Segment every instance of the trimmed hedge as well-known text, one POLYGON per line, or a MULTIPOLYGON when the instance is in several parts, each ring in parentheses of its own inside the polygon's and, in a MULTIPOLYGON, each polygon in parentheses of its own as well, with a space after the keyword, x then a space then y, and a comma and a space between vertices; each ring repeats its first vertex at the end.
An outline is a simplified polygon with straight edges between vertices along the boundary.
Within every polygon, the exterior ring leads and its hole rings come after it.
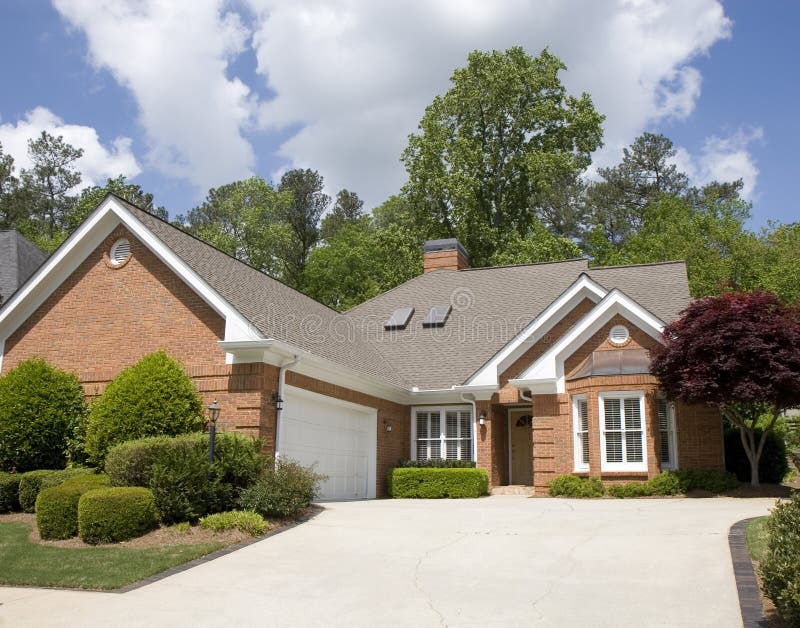
POLYGON ((35 511, 35 503, 41 488, 42 481, 47 477, 55 473, 55 470, 34 470, 22 474, 19 484, 19 501, 23 512, 32 513, 35 511))
POLYGON ((201 400, 193 383, 179 363, 161 350, 144 357, 134 365, 125 369, 111 381, 102 395, 91 406, 87 424, 85 448, 90 460, 101 467, 109 448, 117 444, 128 440, 160 435, 172 436, 201 430, 203 423, 203 409, 201 400))
POLYGON ((199 526, 204 529, 209 529, 215 532, 220 532, 232 529, 237 529, 252 536, 258 536, 264 533, 268 527, 267 521, 259 514, 251 510, 236 510, 212 514, 200 519, 199 526))
POLYGON ((65 468, 75 435, 86 418, 86 407, 84 393, 77 376, 52 366, 40 358, 33 358, 22 362, 0 379, 0 470, 13 470, 19 472, 51 468, 65 468))
POLYGON ((19 486, 21 474, 0 472, 0 513, 14 512, 20 510, 19 497, 19 486))
POLYGON ((552 480, 549 486, 548 491, 551 496, 560 496, 576 498, 585 498, 600 497, 604 495, 605 489, 602 482, 597 477, 585 478, 573 475, 566 474, 558 476, 552 480))
MULTIPOLYGON (((767 436, 758 466, 759 470, 759 478, 761 482, 777 484, 781 483, 789 468, 786 443, 783 436, 775 431, 771 431, 767 436)), ((725 434, 725 463, 727 471, 733 473, 739 481, 749 483, 751 479, 751 469, 750 464, 741 441, 741 437, 738 429, 728 429, 725 434)), ((756 443, 758 443, 764 431, 756 427, 756 443)))
POLYGON ((454 460, 438 458, 432 458, 430 459, 424 459, 416 460, 412 459, 402 460, 398 463, 397 468, 476 468, 476 462, 464 460, 454 460))
POLYGON ((475 498, 486 494, 488 490, 488 476, 485 470, 470 468, 395 468, 389 474, 389 488, 391 496, 397 498, 475 498))
POLYGON ((737 487, 739 484, 734 474, 711 470, 676 470, 668 473, 674 474, 678 478, 680 485, 681 493, 686 493, 693 490, 698 490, 718 494, 728 491, 737 487))
POLYGON ((141 536, 151 530, 156 525, 157 515, 153 493, 148 489, 140 487, 110 487, 92 490, 80 496, 77 509, 78 533, 83 541, 90 544, 107 543, 114 543, 141 536))
POLYGON ((83 467, 77 467, 56 471, 43 477, 40 484, 40 491, 49 488, 56 486, 68 480, 78 477, 82 477, 96 474, 96 470, 91 468, 83 467))
POLYGON ((800 626, 800 492, 794 492, 790 502, 778 503, 767 521, 766 527, 768 534, 766 556, 759 566, 765 592, 779 610, 782 618, 788 626, 800 626))
POLYGON ((107 486, 109 482, 108 477, 101 474, 75 478, 66 481, 57 486, 41 491, 36 501, 36 519, 41 539, 67 539, 76 536, 78 532, 78 504, 81 496, 89 491, 107 486))
POLYGON ((149 487, 152 474, 152 466, 166 451, 172 448, 183 446, 183 443, 192 443, 196 442, 198 447, 204 446, 199 442, 203 435, 197 434, 193 434, 178 437, 156 436, 127 441, 113 447, 109 450, 105 461, 104 470, 109 476, 113 486, 130 486, 149 487))

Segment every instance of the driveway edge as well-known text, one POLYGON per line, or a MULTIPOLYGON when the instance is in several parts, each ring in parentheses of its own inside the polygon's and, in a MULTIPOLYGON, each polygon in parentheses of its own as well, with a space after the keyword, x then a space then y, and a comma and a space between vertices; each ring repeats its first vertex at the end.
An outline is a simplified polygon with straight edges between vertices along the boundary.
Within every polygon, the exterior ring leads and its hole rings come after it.
POLYGON ((768 625, 764 613, 761 598, 761 593, 747 546, 746 539, 746 526, 755 518, 748 518, 735 523, 729 530, 728 538, 731 557, 737 589, 742 620, 744 628, 763 628, 768 625))

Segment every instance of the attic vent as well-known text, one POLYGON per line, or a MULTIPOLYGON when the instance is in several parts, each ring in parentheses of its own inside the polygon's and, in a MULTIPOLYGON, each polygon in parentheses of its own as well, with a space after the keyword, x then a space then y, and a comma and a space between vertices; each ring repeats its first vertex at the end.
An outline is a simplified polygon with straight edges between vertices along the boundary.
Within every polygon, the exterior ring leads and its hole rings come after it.
POLYGON ((402 307, 395 310, 389 320, 385 322, 384 326, 386 330, 405 329, 410 319, 414 312, 414 307, 402 307))
POLYGON ((439 327, 444 326, 451 310, 451 305, 443 305, 439 306, 432 306, 423 322, 423 327, 439 327))
POLYGON ((109 261, 112 266, 118 267, 124 264, 130 256, 131 248, 130 243, 126 238, 121 238, 114 243, 111 248, 109 254, 109 261))
POLYGON ((625 326, 621 325, 616 325, 609 331, 609 339, 613 344, 620 345, 625 343, 629 338, 629 331, 625 326))

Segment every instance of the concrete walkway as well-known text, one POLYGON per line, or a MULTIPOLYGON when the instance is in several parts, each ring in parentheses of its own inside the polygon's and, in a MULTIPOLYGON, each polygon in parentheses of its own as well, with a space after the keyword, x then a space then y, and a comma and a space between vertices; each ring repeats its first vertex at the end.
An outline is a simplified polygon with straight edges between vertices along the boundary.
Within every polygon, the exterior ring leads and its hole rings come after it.
POLYGON ((442 501, 379 501, 330 504, 312 521, 198 567, 124 594, 0 587, 0 627, 31 626, 190 627, 245 626, 632 626, 740 627, 741 623, 727 539, 728 528, 737 520, 767 513, 774 500, 722 498, 702 499, 572 500, 496 496, 478 500, 442 501))

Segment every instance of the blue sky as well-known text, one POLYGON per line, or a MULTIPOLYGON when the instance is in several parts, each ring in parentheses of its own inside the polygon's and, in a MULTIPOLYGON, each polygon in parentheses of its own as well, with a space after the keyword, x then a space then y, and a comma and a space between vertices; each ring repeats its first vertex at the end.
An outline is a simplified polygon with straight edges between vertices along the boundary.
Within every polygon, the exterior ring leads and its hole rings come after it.
POLYGON ((5 87, 0 94, 0 143, 24 166, 26 138, 46 128, 86 150, 80 167, 88 183, 123 173, 152 193, 174 215, 197 205, 208 188, 255 173, 273 179, 288 167, 318 168, 332 193, 343 187, 357 191, 372 206, 398 190, 404 179, 398 157, 431 97, 446 90, 448 77, 472 49, 504 48, 518 43, 534 54, 547 45, 569 65, 563 79, 571 91, 588 91, 606 118, 606 146, 594 156, 596 165, 615 164, 622 148, 644 129, 666 134, 679 147, 678 162, 698 184, 714 178, 743 177, 752 203, 754 228, 772 219, 787 222, 799 219, 791 189, 800 174, 795 156, 800 130, 796 106, 800 96, 795 67, 799 56, 794 29, 800 21, 800 3, 700 0, 643 0, 637 3, 531 0, 527 2, 436 1, 410 0, 401 7, 364 0, 333 0, 329 3, 259 0, 185 2, 169 6, 149 0, 33 0, 2 3, 0 44, 6 62, 5 87))

